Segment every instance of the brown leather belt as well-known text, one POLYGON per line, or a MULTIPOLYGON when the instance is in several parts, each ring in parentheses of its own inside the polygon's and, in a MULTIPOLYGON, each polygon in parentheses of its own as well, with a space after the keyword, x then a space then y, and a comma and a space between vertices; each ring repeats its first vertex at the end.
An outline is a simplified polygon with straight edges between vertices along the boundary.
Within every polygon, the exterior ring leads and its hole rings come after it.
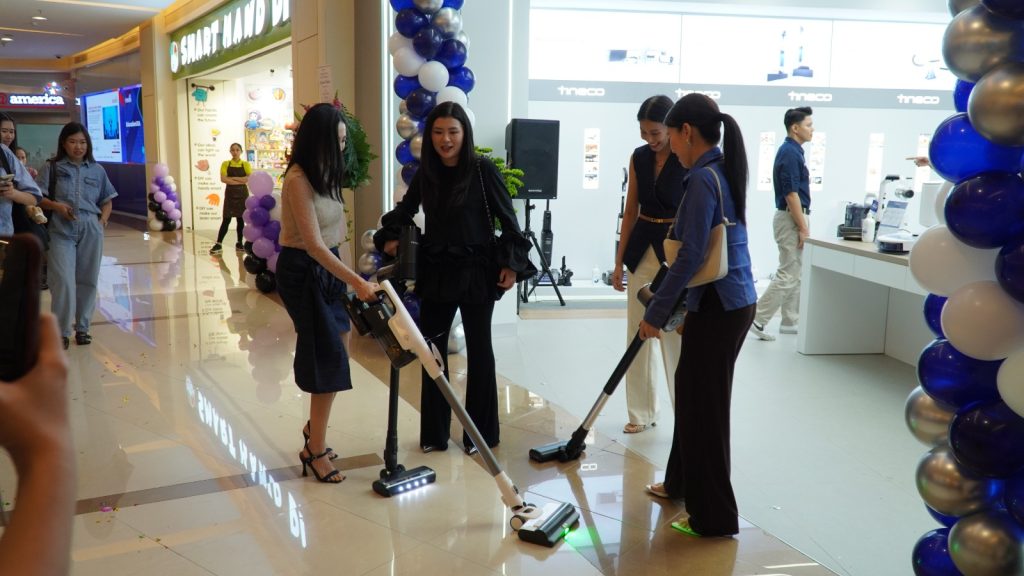
POLYGON ((653 218, 645 215, 641 213, 642 214, 638 214, 638 219, 648 222, 658 224, 670 224, 674 222, 674 218, 653 218))

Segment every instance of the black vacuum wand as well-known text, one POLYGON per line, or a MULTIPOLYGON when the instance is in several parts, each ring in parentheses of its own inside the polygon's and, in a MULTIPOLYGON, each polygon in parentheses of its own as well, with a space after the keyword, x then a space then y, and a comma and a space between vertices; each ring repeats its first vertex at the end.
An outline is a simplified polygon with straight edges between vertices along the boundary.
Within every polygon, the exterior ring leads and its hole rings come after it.
MULTIPOLYGON (((389 377, 389 400, 387 434, 384 455, 385 467, 380 473, 380 478, 372 483, 373 490, 383 496, 388 497, 420 488, 434 482, 436 478, 435 471, 423 465, 407 471, 398 461, 398 436, 397 432, 400 377, 400 368, 410 363, 416 358, 414 354, 402 348, 387 323, 396 311, 383 299, 373 303, 364 303, 350 293, 345 301, 346 309, 357 332, 361 335, 371 334, 388 356, 390 362, 389 377)), ((397 281, 415 280, 416 258, 419 241, 418 229, 413 226, 402 228, 395 262, 378 270, 378 280, 391 278, 397 281)))
MULTIPOLYGON (((568 441, 561 441, 547 444, 533 448, 529 452, 530 459, 541 463, 556 460, 563 462, 578 459, 586 447, 585 440, 602 410, 613 394, 644 343, 640 337, 639 328, 610 376, 597 400, 584 420, 568 441)), ((663 262, 652 283, 641 288, 637 295, 638 300, 646 307, 668 271, 668 265, 663 262)), ((685 314, 685 290, 677 301, 668 320, 662 328, 666 332, 674 331, 683 321, 685 314)))
POLYGON ((551 547, 561 540, 578 521, 579 513, 572 505, 565 503, 550 503, 541 507, 525 502, 518 489, 500 466, 489 447, 445 376, 443 370, 443 361, 437 348, 427 344, 389 280, 380 281, 382 290, 379 294, 384 305, 395 312, 387 321, 391 333, 405 351, 412 352, 435 383, 478 450, 487 469, 496 481, 503 502, 511 511, 510 527, 525 541, 551 547))

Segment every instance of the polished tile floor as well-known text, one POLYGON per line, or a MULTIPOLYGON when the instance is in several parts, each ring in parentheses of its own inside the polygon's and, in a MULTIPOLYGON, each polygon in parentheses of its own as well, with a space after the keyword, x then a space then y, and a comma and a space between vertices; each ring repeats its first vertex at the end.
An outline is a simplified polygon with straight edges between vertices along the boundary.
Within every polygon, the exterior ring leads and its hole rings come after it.
MULTIPOLYGON (((584 458, 571 464, 536 465, 526 458, 528 447, 566 437, 578 426, 625 347, 623 306, 571 301, 565 309, 540 301, 523 306, 523 320, 495 337, 503 440, 495 455, 531 502, 568 501, 580 508, 581 524, 551 550, 519 541, 508 527, 509 515, 481 461, 456 449, 423 455, 417 447, 418 370, 403 369, 399 411, 400 459, 407 467, 428 465, 438 473, 436 485, 387 500, 370 491, 382 465, 388 389, 386 360, 371 340, 356 338, 352 345, 354 390, 338 396, 328 438, 348 479, 337 487, 299 476, 298 451, 309 400, 290 381, 294 332, 280 303, 251 289, 239 255, 206 256, 212 240, 204 234, 151 235, 113 224, 108 231, 93 345, 70 347, 72 421, 78 453, 78 504, 73 543, 73 574, 275 574, 416 575, 557 574, 744 575, 907 574, 913 541, 932 526, 914 489, 913 468, 923 451, 903 429, 902 401, 915 383, 912 368, 883 357, 804 357, 796 354, 793 336, 769 343, 748 339, 739 363, 734 400, 733 475, 744 523, 736 539, 693 539, 672 530, 668 524, 686 515, 683 505, 645 496, 642 485, 660 479, 671 438, 671 410, 664 409, 660 425, 639 435, 623 435, 624 394, 617 394, 606 408, 584 458)), ((6 510, 16 505, 13 469, 5 455, 0 458, 0 500, 6 510)), ((453 381, 460 387, 465 362, 452 356, 453 381)))

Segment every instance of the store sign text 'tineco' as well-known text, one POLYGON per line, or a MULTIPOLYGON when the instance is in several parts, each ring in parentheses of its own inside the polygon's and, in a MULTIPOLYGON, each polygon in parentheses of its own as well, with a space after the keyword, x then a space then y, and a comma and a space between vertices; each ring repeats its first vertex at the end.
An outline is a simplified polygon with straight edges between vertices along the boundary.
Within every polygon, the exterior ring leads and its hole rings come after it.
POLYGON ((251 40, 265 37, 290 21, 289 0, 240 0, 204 19, 204 23, 172 39, 170 50, 170 66, 172 74, 178 73, 180 69, 214 58, 230 50, 239 48, 251 40))
POLYGON ((0 106, 11 108, 62 108, 66 105, 63 97, 59 95, 39 94, 14 94, 0 93, 0 106))

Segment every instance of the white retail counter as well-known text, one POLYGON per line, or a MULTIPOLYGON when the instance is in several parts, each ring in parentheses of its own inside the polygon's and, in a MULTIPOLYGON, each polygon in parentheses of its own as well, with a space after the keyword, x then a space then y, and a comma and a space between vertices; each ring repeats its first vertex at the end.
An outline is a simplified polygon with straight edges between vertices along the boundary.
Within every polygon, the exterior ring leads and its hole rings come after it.
POLYGON ((916 283, 909 270, 909 256, 878 253, 875 244, 837 239, 810 238, 805 242, 802 266, 800 321, 797 349, 801 354, 885 354, 909 364, 916 365, 920 352, 934 338, 925 322, 923 312, 924 299, 928 293, 916 283))

